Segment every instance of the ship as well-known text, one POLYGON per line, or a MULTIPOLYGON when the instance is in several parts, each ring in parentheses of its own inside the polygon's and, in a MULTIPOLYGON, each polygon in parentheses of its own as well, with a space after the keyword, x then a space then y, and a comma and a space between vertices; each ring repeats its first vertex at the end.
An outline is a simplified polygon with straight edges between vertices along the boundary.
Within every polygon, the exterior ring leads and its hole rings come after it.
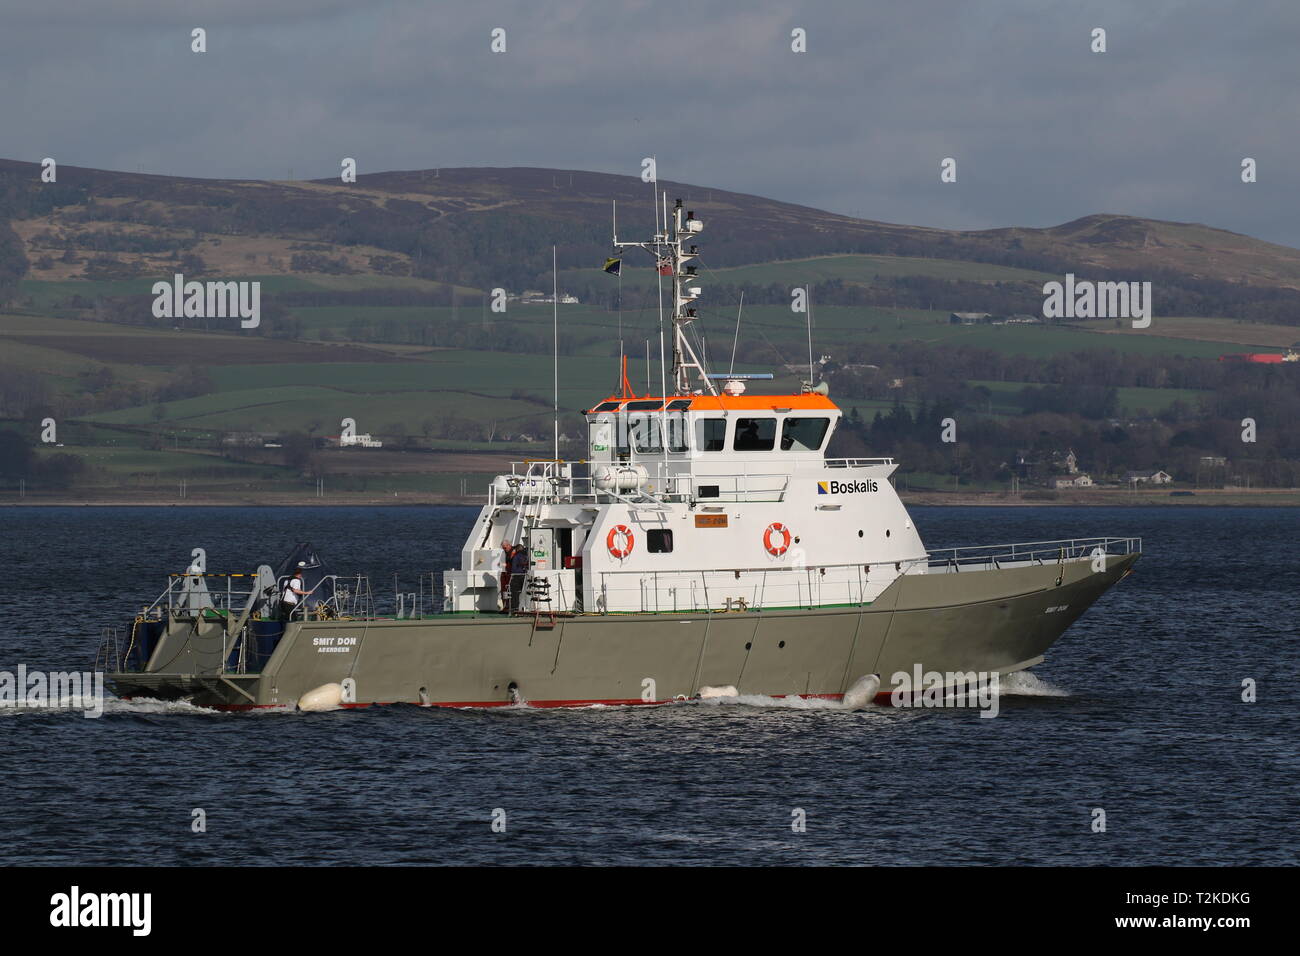
POLYGON ((791 394, 761 394, 755 386, 771 374, 707 371, 697 344, 698 244, 705 223, 693 211, 655 195, 655 231, 648 241, 613 241, 615 257, 634 249, 651 255, 672 330, 671 365, 661 342, 660 395, 634 394, 623 357, 616 387, 586 410, 587 458, 552 458, 518 461, 493 479, 465 537, 458 566, 429 581, 436 608, 406 607, 381 615, 365 575, 335 573, 311 544, 301 543, 277 563, 237 572, 208 573, 200 561, 169 576, 165 589, 124 627, 106 628, 97 661, 118 697, 181 700, 216 709, 291 708, 315 710, 397 703, 445 707, 654 705, 712 697, 820 698, 847 703, 898 703, 897 678, 914 673, 1003 676, 1033 667, 1082 614, 1132 570, 1142 551, 1140 538, 1111 536, 928 550, 891 480, 898 465, 892 458, 834 458, 826 453, 843 413, 813 374, 791 394))

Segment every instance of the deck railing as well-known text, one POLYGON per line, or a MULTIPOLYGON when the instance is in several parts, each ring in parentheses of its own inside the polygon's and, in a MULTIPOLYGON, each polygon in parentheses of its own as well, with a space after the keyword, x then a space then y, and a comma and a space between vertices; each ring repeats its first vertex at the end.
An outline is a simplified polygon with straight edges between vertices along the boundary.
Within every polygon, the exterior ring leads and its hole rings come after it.
POLYGON ((798 581, 809 597, 827 587, 832 588, 833 599, 809 604, 866 603, 899 575, 911 573, 954 573, 1093 560, 1100 554, 1115 557, 1141 552, 1142 541, 1135 537, 1100 537, 943 549, 918 558, 853 564, 798 564, 736 568, 685 569, 661 572, 641 569, 600 570, 597 586, 598 613, 628 611, 627 606, 610 608, 611 599, 640 591, 640 611, 664 611, 762 609, 769 586, 785 586, 798 581), (762 575, 756 585, 750 583, 755 599, 742 607, 732 607, 732 600, 715 597, 743 575, 762 575), (640 578, 635 586, 622 586, 628 575, 640 578), (692 600, 683 604, 678 598, 684 588, 692 600), (827 577, 826 571, 844 572, 827 577), (710 586, 715 592, 714 600, 709 597, 710 586))
POLYGON ((144 612, 145 618, 165 605, 169 616, 177 612, 211 609, 222 611, 242 611, 254 591, 257 578, 257 574, 189 571, 170 574, 167 588, 144 612), (202 591, 195 588, 196 582, 203 584, 202 591), (208 586, 214 581, 216 587, 208 586))
POLYGON ((1142 540, 1137 537, 1094 537, 1089 538, 1017 543, 991 546, 976 546, 945 549, 930 552, 928 562, 931 568, 943 567, 954 570, 972 566, 1001 566, 1012 562, 1055 563, 1066 560, 1077 560, 1094 557, 1099 551, 1107 556, 1119 556, 1141 552, 1142 540))
MULTIPOLYGON (((375 617, 373 596, 371 591, 368 577, 364 575, 343 575, 328 574, 295 603, 289 615, 289 620, 325 620, 342 618, 371 619, 375 617), (328 596, 322 599, 318 596, 323 593, 328 596)), ((275 598, 270 603, 271 610, 278 610, 279 599, 291 577, 281 576, 277 581, 275 598)))
POLYGON ((886 466, 894 464, 894 459, 887 458, 855 458, 823 459, 823 467, 830 469, 837 469, 886 466))
POLYGON ((726 463, 740 467, 735 472, 699 473, 689 469, 691 461, 648 459, 607 463, 543 459, 512 462, 510 474, 504 476, 509 489, 503 493, 496 482, 489 488, 488 505, 622 501, 630 504, 714 499, 727 502, 783 501, 789 490, 791 480, 800 474, 816 473, 829 469, 841 470, 892 465, 892 458, 784 459, 791 464, 788 471, 772 471, 773 458, 728 459, 726 463), (624 475, 630 480, 636 466, 645 469, 646 477, 636 488, 619 488, 616 475, 613 488, 601 488, 589 472, 594 468, 626 469, 624 475))
MULTIPOLYGON (((169 585, 151 604, 143 608, 139 616, 144 619, 155 619, 212 611, 223 617, 242 614, 256 590, 256 574, 242 573, 182 572, 169 575, 169 585), (209 588, 208 583, 213 580, 224 583, 224 587, 209 588), (191 582, 202 580, 204 589, 196 590, 191 582), (249 585, 236 587, 236 583, 249 585)), ((374 599, 366 575, 327 575, 298 602, 289 617, 294 620, 348 617, 374 617, 374 599), (315 597, 322 592, 329 595, 321 600, 315 597)), ((261 596, 266 600, 262 617, 275 617, 289 576, 280 576, 271 592, 261 596)))

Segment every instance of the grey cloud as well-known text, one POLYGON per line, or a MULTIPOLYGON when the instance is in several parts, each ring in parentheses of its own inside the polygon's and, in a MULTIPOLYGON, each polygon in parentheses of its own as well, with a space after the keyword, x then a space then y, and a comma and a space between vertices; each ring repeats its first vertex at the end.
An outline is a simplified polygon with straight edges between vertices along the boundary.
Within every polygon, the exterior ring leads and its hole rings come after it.
POLYGON ((1209 2, 1051 3, 1040 0, 915 0, 906 4, 747 2, 513 2, 445 3, 228 0, 220 5, 72 0, 54 17, 42 8, 6 3, 0 60, 8 96, 0 108, 6 157, 186 175, 271 178, 336 176, 340 158, 355 155, 364 171, 456 165, 537 165, 636 173, 641 156, 656 153, 663 177, 763 195, 878 219, 954 228, 1049 224, 1100 211, 1199 221, 1300 246, 1300 223, 1289 163, 1297 151, 1294 111, 1300 8, 1288 2, 1256 2, 1241 8, 1209 2), (1260 182, 1246 187, 1237 174, 1243 155, 1260 160, 1260 182), (189 25, 208 28, 209 54, 189 53, 189 25), (508 31, 509 53, 490 54, 488 31, 499 25, 508 31), (958 184, 939 183, 939 160, 958 158, 958 184), (1093 26, 1108 29, 1109 53, 1087 51, 1093 26), (790 29, 807 28, 809 53, 790 53, 790 29))

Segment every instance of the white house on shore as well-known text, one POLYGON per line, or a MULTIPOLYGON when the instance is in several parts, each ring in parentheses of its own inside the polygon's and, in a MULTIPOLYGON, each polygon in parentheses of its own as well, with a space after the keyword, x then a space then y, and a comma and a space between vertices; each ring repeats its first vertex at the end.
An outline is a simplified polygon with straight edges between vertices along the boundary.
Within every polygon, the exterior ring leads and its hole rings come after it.
POLYGON ((1054 489, 1067 488, 1078 488, 1093 487, 1095 483, 1088 474, 1081 473, 1053 476, 1049 480, 1049 487, 1054 489))
POLYGON ((1138 471, 1131 471, 1126 473, 1123 480, 1128 484, 1141 484, 1166 485, 1172 483, 1173 477, 1162 469, 1154 472, 1138 471))

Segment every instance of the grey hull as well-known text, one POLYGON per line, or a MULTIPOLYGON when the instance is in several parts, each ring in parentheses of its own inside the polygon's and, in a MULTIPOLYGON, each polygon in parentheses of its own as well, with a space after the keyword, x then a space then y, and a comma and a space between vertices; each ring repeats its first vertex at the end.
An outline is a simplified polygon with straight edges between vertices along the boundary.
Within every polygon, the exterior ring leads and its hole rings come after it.
POLYGON ((189 698, 197 705, 227 708, 291 706, 312 689, 352 678, 355 705, 398 702, 451 706, 499 706, 520 698, 536 706, 574 706, 592 703, 656 703, 697 696, 703 687, 733 686, 743 695, 840 697, 862 675, 879 674, 885 687, 898 671, 1013 672, 1033 665, 1087 608, 1131 569, 1138 553, 1111 559, 1104 571, 1094 571, 1089 561, 901 576, 871 604, 824 608, 702 613, 582 615, 555 620, 487 615, 450 615, 414 620, 292 622, 260 674, 223 673, 224 645, 220 624, 174 627, 155 649, 145 671, 110 673, 109 680, 120 697, 189 698))

